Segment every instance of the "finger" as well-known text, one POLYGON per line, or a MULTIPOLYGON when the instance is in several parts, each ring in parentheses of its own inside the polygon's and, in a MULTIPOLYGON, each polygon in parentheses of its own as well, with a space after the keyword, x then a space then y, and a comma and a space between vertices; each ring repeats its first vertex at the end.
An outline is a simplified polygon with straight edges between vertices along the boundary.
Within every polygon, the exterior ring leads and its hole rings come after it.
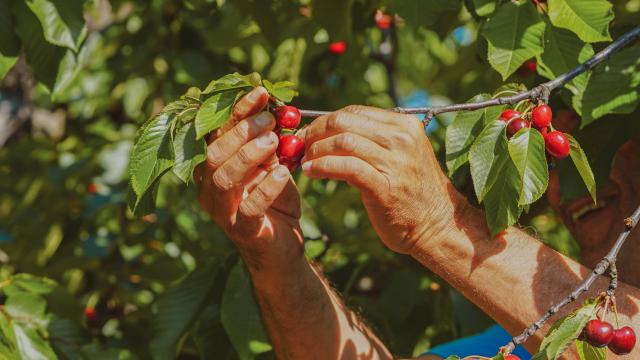
MULTIPOLYGON (((297 219, 301 217, 300 200, 300 196, 292 177, 290 179, 285 188, 273 203, 272 208, 280 212, 297 219)), ((245 188, 249 194, 279 165, 276 158, 276 163, 271 167, 264 167, 264 164, 256 169, 254 173, 245 179, 245 188)))
POLYGON ((282 192, 289 180, 290 174, 288 170, 285 166, 279 165, 241 202, 238 210, 236 223, 247 229, 252 229, 251 231, 258 231, 263 222, 264 217, 267 211, 282 192))
POLYGON ((341 133, 315 142, 309 146, 301 162, 329 155, 354 156, 359 158, 369 163, 376 168, 381 165, 387 164, 389 160, 386 155, 388 151, 374 142, 364 137, 357 134, 347 133, 341 133))
POLYGON ((273 156, 276 150, 278 142, 277 136, 273 132, 269 131, 252 140, 243 146, 218 168, 213 175, 213 181, 217 188, 224 192, 243 185, 246 177, 250 175, 263 163, 273 156))
POLYGON ((213 142, 208 146, 207 157, 207 163, 211 168, 216 169, 224 163, 244 145, 258 135, 274 128, 275 122, 273 115, 268 112, 263 112, 241 121, 229 131, 213 142))
POLYGON ((229 120, 217 131, 210 134, 207 138, 207 143, 209 144, 217 138, 231 129, 239 122, 244 119, 256 114, 263 110, 267 104, 269 99, 269 95, 266 89, 262 87, 256 87, 242 97, 234 106, 229 120))
POLYGON ((301 168, 306 175, 312 178, 325 178, 342 180, 362 190, 371 194, 382 194, 388 191, 389 187, 388 182, 382 174, 369 164, 361 159, 350 156, 325 156, 320 158, 308 161, 302 164, 301 168))
POLYGON ((375 120, 366 116, 344 111, 338 111, 318 118, 308 126, 301 130, 297 135, 303 139, 308 146, 314 142, 340 133, 347 132, 354 133, 366 137, 384 147, 389 146, 389 140, 385 135, 393 129, 391 125, 375 120))

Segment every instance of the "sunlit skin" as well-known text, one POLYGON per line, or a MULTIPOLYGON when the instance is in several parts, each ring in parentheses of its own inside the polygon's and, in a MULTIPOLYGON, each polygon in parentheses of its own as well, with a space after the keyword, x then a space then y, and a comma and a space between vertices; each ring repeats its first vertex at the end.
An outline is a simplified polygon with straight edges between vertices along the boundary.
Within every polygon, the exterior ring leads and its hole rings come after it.
MULTIPOLYGON (((299 134, 307 146, 301 167, 307 176, 318 179, 329 178, 345 181, 361 190, 363 203, 378 235, 391 250, 411 256, 446 280, 512 333, 517 333, 544 313, 549 306, 565 296, 588 274, 589 268, 560 255, 529 234, 514 227, 507 229, 499 238, 491 239, 482 212, 469 204, 453 187, 443 172, 419 121, 414 117, 366 107, 353 106, 317 119, 299 134)), ((207 162, 200 166, 195 176, 201 190, 200 203, 235 243, 251 274, 257 299, 276 355, 280 359, 393 359, 386 347, 364 323, 345 306, 320 273, 304 257, 299 224, 299 198, 292 180, 275 161, 277 138, 271 131, 274 125, 272 118, 260 126, 255 120, 269 98, 264 89, 258 88, 239 101, 228 127, 211 137, 207 162)), ((581 211, 582 203, 580 199, 560 205, 558 188, 553 176, 548 193, 550 201, 583 247, 581 262, 590 267, 605 253, 622 227, 622 221, 640 201, 640 170, 638 142, 631 142, 621 149, 613 168, 610 184, 601 191, 603 208, 573 220, 573 214, 581 211)), ((622 251, 619 266, 622 281, 618 293, 622 324, 640 328, 637 256, 640 233, 636 232, 622 251)), ((526 345, 532 353, 538 346, 547 327, 535 335, 526 345)), ((594 290, 607 288, 606 278, 594 283, 594 290)), ((640 357, 637 348, 628 358, 640 357)), ((424 360, 438 358, 424 355, 424 360)))

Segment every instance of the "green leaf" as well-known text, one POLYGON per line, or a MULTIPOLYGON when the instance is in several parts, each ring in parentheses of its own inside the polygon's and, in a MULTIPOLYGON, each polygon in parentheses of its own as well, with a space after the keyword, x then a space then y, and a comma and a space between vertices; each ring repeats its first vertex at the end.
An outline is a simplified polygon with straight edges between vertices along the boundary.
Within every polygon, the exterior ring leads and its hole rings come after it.
POLYGON ((597 348, 592 346, 586 342, 578 340, 576 343, 576 347, 579 359, 582 360, 607 360, 607 352, 606 348, 597 348))
POLYGON ((332 41, 341 40, 346 40, 350 37, 352 26, 352 10, 353 0, 311 0, 312 15, 319 25, 326 29, 332 41))
POLYGON ((500 6, 492 17, 487 20, 481 34, 488 40, 488 59, 493 68, 501 74, 504 80, 515 72, 525 61, 543 52, 543 39, 545 24, 539 15, 534 5, 529 1, 517 3, 508 2, 500 6))
POLYGON ((272 95, 278 99, 286 103, 290 102, 298 93, 295 89, 295 83, 289 81, 285 81, 277 82, 273 85, 269 80, 263 80, 263 84, 267 91, 272 95))
POLYGON ((87 30, 83 16, 84 4, 84 0, 27 0, 26 2, 30 9, 37 17, 42 27, 44 34, 46 40, 52 44, 68 48, 74 51, 78 50, 80 44, 86 35, 87 30))
POLYGON ((509 140, 508 148, 510 156, 519 172, 521 187, 519 193, 518 205, 529 205, 539 199, 546 190, 549 181, 548 166, 546 159, 545 152, 544 140, 539 131, 528 128, 523 128, 509 140))
MULTIPOLYGON (((538 65, 540 74, 550 79, 553 79, 577 66, 585 60, 593 55, 593 49, 591 45, 583 42, 573 33, 567 30, 555 27, 548 23, 545 30, 544 41, 545 45, 543 53, 538 56, 538 65)), ((583 76, 584 74, 578 75, 583 76)))
POLYGON ((240 260, 230 272, 224 292, 221 307, 221 317, 222 323, 229 337, 241 360, 247 360, 252 359, 259 353, 265 352, 271 349, 254 297, 249 274, 240 260))
POLYGON ((47 329, 50 335, 52 348, 61 358, 69 360, 81 360, 82 358, 78 351, 79 348, 89 340, 85 330, 78 324, 71 320, 67 319, 54 318, 51 322, 47 329))
POLYGON ((174 160, 174 155, 170 130, 170 124, 174 116, 162 113, 155 117, 147 126, 134 146, 131 157, 129 172, 131 179, 131 184, 135 193, 140 198, 165 171, 173 166, 174 160))
POLYGON ((143 216, 155 212, 156 208, 156 199, 159 187, 160 178, 169 170, 167 169, 161 173, 158 177, 145 192, 142 196, 137 195, 134 190, 130 181, 128 185, 127 194, 128 205, 130 209, 135 216, 143 216))
POLYGON ((613 20, 614 16, 611 3, 606 0, 548 0, 548 13, 552 24, 557 27, 567 29, 577 34, 580 39, 585 42, 611 41, 611 37, 609 33, 609 23, 613 20))
POLYGON ((216 279, 217 267, 212 263, 199 267, 178 284, 168 290, 159 297, 156 304, 157 310, 154 315, 152 322, 153 337, 149 345, 149 349, 153 359, 175 359, 178 354, 185 335, 192 327, 197 318, 199 313, 207 303, 208 296, 216 279))
POLYGON ((26 5, 24 1, 14 1, 14 11, 16 22, 16 27, 15 31, 18 35, 24 47, 25 58, 27 62, 33 70, 38 80, 44 84, 51 91, 54 87, 57 76, 59 64, 66 52, 64 48, 58 47, 47 42, 43 35, 42 28, 37 18, 26 5))
POLYGON ((20 41, 15 32, 16 27, 15 20, 11 11, 13 0, 0 0, 0 9, 5 9, 4 11, 0 11, 0 56, 11 57, 16 57, 19 55, 20 45, 20 41))
POLYGON ((15 64, 18 58, 16 57, 12 57, 4 56, 0 54, 0 79, 1 81, 8 72, 15 64))
POLYGON ((192 176, 194 170, 196 166, 206 160, 206 151, 207 149, 205 141, 201 139, 197 141, 196 136, 195 124, 193 122, 189 122, 177 131, 174 140, 175 164, 173 168, 173 173, 184 182, 188 183, 192 176))
POLYGON ((500 232, 517 222, 523 208, 518 206, 519 192, 521 188, 521 182, 518 170, 507 154, 506 139, 498 152, 490 177, 494 178, 494 182, 484 198, 485 216, 492 236, 496 236, 500 232))
POLYGON ((473 4, 475 8, 476 13, 480 16, 485 17, 490 16, 495 11, 496 7, 496 0, 473 0, 473 4))
POLYGON ((14 332, 10 321, 5 314, 0 312, 0 353, 7 358, 2 360, 21 360, 21 359, 18 353, 17 345, 16 345, 14 332))
POLYGON ((17 274, 11 277, 11 283, 4 288, 3 289, 5 293, 10 296, 17 293, 26 292, 33 294, 42 295, 51 293, 55 289, 57 285, 54 281, 47 278, 34 276, 26 273, 20 273, 22 274, 17 274))
POLYGON ((222 91, 235 90, 247 90, 253 87, 261 86, 261 78, 259 74, 255 72, 247 75, 243 75, 236 73, 226 75, 216 80, 211 81, 202 93, 204 95, 212 95, 222 91))
POLYGON ((503 165, 504 157, 499 156, 508 153, 505 132, 506 122, 499 120, 494 120, 481 132, 476 140, 470 148, 469 155, 470 168, 475 192, 480 204, 498 176, 497 172, 503 165))
POLYGON ((584 127, 601 117, 609 113, 626 114, 633 112, 636 108, 640 99, 640 93, 638 89, 640 85, 640 45, 635 45, 612 55, 608 61, 594 70, 589 80, 582 98, 582 104, 581 108, 582 118, 581 127, 584 127))
POLYGON ((17 293, 8 297, 5 306, 7 313, 16 321, 28 323, 44 324, 45 320, 46 300, 40 296, 28 293, 17 293))
POLYGON ((460 360, 460 357, 456 355, 452 355, 448 356, 445 360, 460 360))
POLYGON ((47 342, 38 332, 35 328, 25 326, 17 322, 13 322, 12 326, 15 336, 17 346, 20 354, 23 359, 36 360, 46 360, 57 359, 56 355, 47 342))
POLYGON ((595 204, 597 200, 597 189, 594 174, 589 164, 588 158, 582 148, 578 142, 574 137, 569 134, 566 134, 569 140, 570 144, 570 156, 579 173, 595 204))
POLYGON ((588 300, 582 307, 560 319, 552 326, 543 340, 538 354, 533 359, 543 359, 554 360, 558 359, 567 348, 576 340, 586 324, 593 315, 594 309, 597 304, 596 300, 588 300))
MULTIPOLYGON (((446 143, 446 163, 450 177, 462 166, 468 162, 469 150, 476 138, 482 130, 484 125, 483 121, 483 115, 485 115, 485 108, 473 111, 464 111, 458 112, 453 122, 447 126, 445 139, 446 143)), ((486 94, 479 94, 468 101, 468 103, 482 101, 490 99, 492 95, 486 94)))
POLYGON ((207 134, 223 126, 229 119, 233 110, 233 106, 241 94, 241 90, 236 88, 231 90, 221 91, 216 93, 205 101, 201 106, 196 116, 195 122, 197 139, 201 139, 207 134))

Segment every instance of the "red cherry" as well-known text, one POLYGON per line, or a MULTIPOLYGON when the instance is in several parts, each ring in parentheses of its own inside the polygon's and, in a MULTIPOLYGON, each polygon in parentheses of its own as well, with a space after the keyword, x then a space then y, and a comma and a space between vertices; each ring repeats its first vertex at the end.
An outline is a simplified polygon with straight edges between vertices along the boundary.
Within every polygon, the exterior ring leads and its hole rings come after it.
POLYGON ((274 113, 276 121, 277 127, 281 128, 285 128, 292 129, 297 128, 300 123, 301 119, 301 115, 299 111, 296 107, 287 105, 285 106, 280 106, 274 109, 274 113))
POLYGON ((510 138, 516 134, 520 129, 527 127, 529 127, 529 125, 527 121, 521 118, 517 118, 515 119, 510 121, 507 126, 507 134, 508 138, 510 138))
POLYGON ((559 131, 552 131, 544 136, 545 144, 545 148, 548 153, 555 158, 560 159, 567 157, 569 155, 570 149, 569 141, 566 135, 559 131))
POLYGON ((347 45, 345 41, 337 41, 330 44, 329 43, 328 49, 331 53, 339 55, 344 53, 347 49, 347 45))
POLYGON ((97 186, 95 183, 89 183, 87 186, 87 192, 91 194, 95 194, 98 191, 97 186))
POLYGON ((377 10, 375 16, 374 20, 375 18, 376 26, 381 29, 385 30, 390 28, 392 23, 392 19, 390 15, 384 14, 381 10, 377 10))
POLYGON ((296 167, 299 161, 302 157, 304 153, 305 146, 304 141, 297 136, 292 134, 281 137, 277 150, 277 154, 279 158, 279 162, 287 167, 291 170, 296 167))
POLYGON ((630 353, 633 349, 636 343, 636 336, 634 330, 627 326, 622 328, 621 328, 614 331, 614 337, 608 345, 609 349, 613 352, 618 355, 625 355, 630 353))
POLYGON ((531 75, 535 73, 536 73, 537 67, 537 63, 535 59, 532 59, 528 60, 519 67, 517 71, 519 75, 523 77, 531 75))
POLYGON ((94 307, 86 307, 84 310, 84 314, 86 318, 89 323, 95 323, 97 320, 98 315, 97 312, 94 307))
POLYGON ((505 109, 501 114, 499 118, 500 119, 506 122, 510 122, 508 121, 515 118, 519 118, 521 115, 521 113, 515 110, 511 109, 505 109))
POLYGON ((613 340, 614 336, 614 330, 611 324, 602 321, 597 319, 593 319, 586 324, 585 329, 586 341, 590 344, 595 347, 605 347, 613 340))
POLYGON ((504 360, 520 360, 520 358, 516 355, 512 354, 508 354, 510 355, 504 356, 504 360))
POLYGON ((548 105, 544 104, 535 107, 532 112, 532 123, 535 128, 539 129, 546 128, 550 125, 552 118, 552 110, 548 105))

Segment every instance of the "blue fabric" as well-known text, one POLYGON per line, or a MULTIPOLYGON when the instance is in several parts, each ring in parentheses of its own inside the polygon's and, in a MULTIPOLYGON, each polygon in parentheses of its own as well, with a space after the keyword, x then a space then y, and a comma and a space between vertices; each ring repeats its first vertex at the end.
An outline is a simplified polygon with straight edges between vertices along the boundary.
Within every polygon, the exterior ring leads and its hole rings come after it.
MULTIPOLYGON (((505 345, 511 340, 512 336, 508 333, 499 325, 494 325, 483 332, 475 335, 455 340, 435 347, 423 355, 430 354, 439 356, 445 359, 449 356, 453 355, 457 355, 462 358, 473 355, 492 357, 496 355, 501 347, 505 345)), ((527 360, 531 359, 531 355, 522 347, 519 345, 513 353, 518 356, 523 360, 527 360)))

